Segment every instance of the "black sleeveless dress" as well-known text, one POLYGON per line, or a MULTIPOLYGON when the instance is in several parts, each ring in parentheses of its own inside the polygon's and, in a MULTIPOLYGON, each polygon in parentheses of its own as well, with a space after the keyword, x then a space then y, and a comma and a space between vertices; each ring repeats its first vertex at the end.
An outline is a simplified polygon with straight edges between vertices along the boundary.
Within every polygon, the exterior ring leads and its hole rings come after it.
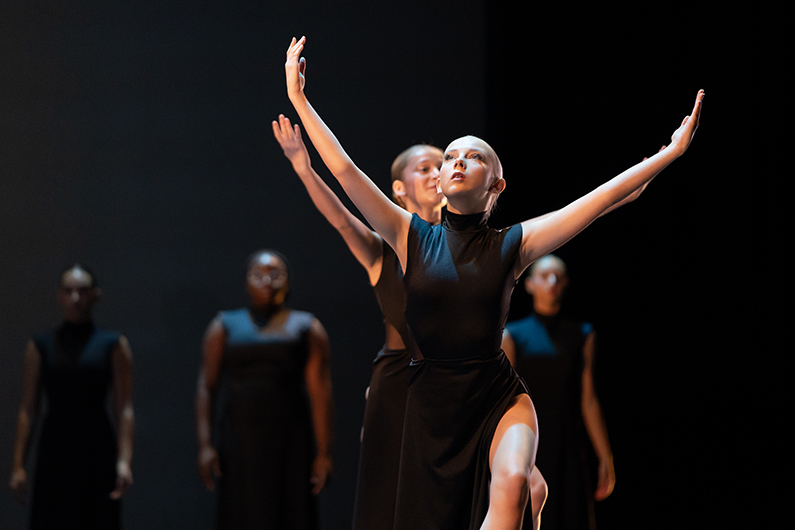
MULTIPOLYGON (((394 518, 402 433, 411 356, 410 349, 392 350, 383 347, 373 362, 373 370, 364 415, 353 525, 354 530, 392 529, 394 518)), ((406 345, 410 344, 407 326, 405 320, 405 288, 403 284, 403 273, 398 259, 391 247, 384 243, 381 274, 374 288, 386 325, 391 325, 397 330, 406 345)))
POLYGON ((315 453, 314 438, 309 405, 304 386, 304 369, 308 354, 308 336, 314 317, 309 313, 285 309, 256 324, 246 308, 218 313, 228 337, 223 352, 219 406, 218 450, 222 475, 219 481, 217 528, 239 530, 269 528, 292 530, 311 530, 317 528, 317 508, 310 484, 311 468, 315 453))
POLYGON ((108 413, 107 400, 112 381, 112 353, 121 338, 119 333, 98 328, 93 323, 73 324, 65 322, 55 330, 33 339, 41 358, 41 387, 46 397, 47 411, 42 424, 33 488, 30 529, 120 529, 120 501, 108 498, 116 484, 116 466, 117 448, 114 430, 108 413))
MULTIPOLYGON (((593 328, 590 324, 578 322, 559 316, 548 316, 533 314, 523 319, 508 323, 506 327, 516 346, 516 369, 525 379, 532 390, 539 424, 543 426, 543 434, 538 447, 536 464, 548 483, 549 493, 543 512, 543 528, 553 530, 576 530, 595 529, 593 487, 586 459, 588 441, 582 418, 581 398, 583 362, 583 349, 586 338, 593 328)), ((525 528, 532 527, 526 522, 525 528)))
POLYGON ((516 283, 513 272, 521 242, 522 231, 520 224, 500 231, 487 227, 485 214, 457 215, 444 210, 442 225, 432 226, 414 214, 410 223, 405 280, 407 295, 406 318, 420 357, 414 360, 406 404, 395 525, 396 529, 474 530, 480 527, 488 510, 490 474, 488 460, 490 444, 499 421, 515 396, 528 391, 500 349, 502 332, 507 316, 511 294, 516 283))

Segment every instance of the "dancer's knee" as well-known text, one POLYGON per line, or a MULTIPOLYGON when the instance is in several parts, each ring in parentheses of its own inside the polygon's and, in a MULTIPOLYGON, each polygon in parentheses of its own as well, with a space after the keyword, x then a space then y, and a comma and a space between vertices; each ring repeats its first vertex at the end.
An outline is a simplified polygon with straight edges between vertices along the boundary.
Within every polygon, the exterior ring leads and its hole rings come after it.
POLYGON ((540 513, 546 501, 548 494, 548 486, 542 475, 536 472, 531 474, 530 479, 530 496, 532 504, 534 517, 539 513, 540 513))
POLYGON ((530 492, 530 472, 525 464, 518 462, 512 462, 501 465, 493 471, 492 478, 491 493, 493 498, 496 496, 500 501, 507 504, 519 506, 523 508, 527 503, 530 492))

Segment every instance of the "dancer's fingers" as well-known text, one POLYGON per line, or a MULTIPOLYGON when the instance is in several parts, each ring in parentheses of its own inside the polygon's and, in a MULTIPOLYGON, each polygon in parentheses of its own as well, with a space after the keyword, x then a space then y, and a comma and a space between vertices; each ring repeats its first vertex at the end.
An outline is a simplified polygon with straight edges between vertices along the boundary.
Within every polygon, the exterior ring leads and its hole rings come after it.
POLYGON ((284 115, 280 115, 280 122, 281 132, 284 137, 289 138, 292 131, 291 124, 289 118, 285 117, 284 115))

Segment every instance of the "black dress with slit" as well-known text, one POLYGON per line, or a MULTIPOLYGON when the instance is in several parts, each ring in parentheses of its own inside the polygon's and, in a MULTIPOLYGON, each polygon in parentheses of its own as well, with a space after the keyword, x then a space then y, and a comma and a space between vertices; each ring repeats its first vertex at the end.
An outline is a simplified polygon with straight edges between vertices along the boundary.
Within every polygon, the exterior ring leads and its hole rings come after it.
POLYGON ((65 322, 54 331, 33 339, 41 358, 40 381, 47 405, 38 445, 38 453, 33 485, 30 529, 80 529, 113 530, 121 527, 119 500, 110 500, 109 495, 115 489, 117 448, 115 433, 108 411, 107 401, 112 382, 112 355, 119 342, 119 333, 98 328, 93 323, 75 324, 65 322))
POLYGON ((488 510, 490 473, 488 458, 491 441, 499 421, 515 397, 528 391, 500 348, 502 333, 507 317, 511 294, 516 283, 514 272, 522 237, 520 224, 500 231, 486 225, 486 214, 458 215, 443 210, 443 224, 434 227, 414 214, 409 229, 405 281, 407 295, 406 318, 418 355, 413 361, 405 414, 395 525, 397 530, 474 530, 480 527, 488 510))
MULTIPOLYGON (((354 530, 389 529, 393 526, 397 488, 402 433, 411 356, 410 349, 388 349, 384 346, 375 358, 364 414, 356 495, 354 509, 354 530)), ((405 288, 403 282, 403 273, 398 259, 393 250, 384 241, 383 245, 381 273, 374 289, 386 326, 392 326, 399 334, 405 346, 410 344, 407 326, 405 320, 405 288)))
MULTIPOLYGON (((560 315, 550 316, 533 314, 523 319, 508 323, 506 327, 516 347, 516 369, 532 389, 538 420, 544 435, 540 438, 536 462, 548 485, 549 493, 543 509, 543 527, 547 530, 595 530, 594 507, 594 488, 588 463, 588 440, 583 421, 581 404, 583 363, 583 350, 587 336, 593 331, 591 325, 566 318, 560 315)), ((526 521, 525 528, 532 528, 526 521)))
POLYGON ((306 312, 284 309, 272 315, 257 315, 246 308, 218 313, 227 335, 223 354, 218 402, 219 406, 218 451, 222 476, 219 481, 217 528, 239 530, 273 528, 289 530, 314 530, 317 526, 317 500, 311 493, 311 468, 315 453, 314 437, 309 404, 304 385, 304 370, 308 355, 308 334, 315 317, 306 312))

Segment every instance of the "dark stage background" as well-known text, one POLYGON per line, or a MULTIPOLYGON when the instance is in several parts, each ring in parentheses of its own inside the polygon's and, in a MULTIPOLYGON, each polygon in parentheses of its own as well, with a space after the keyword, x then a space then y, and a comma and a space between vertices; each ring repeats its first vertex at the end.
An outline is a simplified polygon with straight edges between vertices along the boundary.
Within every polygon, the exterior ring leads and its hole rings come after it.
MULTIPOLYGON (((123 501, 126 528, 212 528, 214 497, 200 486, 196 470, 193 402, 202 333, 217 310, 244 305, 243 263, 251 251, 268 246, 283 251, 293 264, 293 307, 316 313, 331 335, 337 417, 335 478, 321 497, 324 530, 350 527, 364 389, 383 334, 378 309, 365 275, 333 230, 316 211, 272 136, 271 121, 281 113, 294 117, 283 86, 284 53, 291 37, 307 34, 308 96, 358 164, 386 189, 391 160, 405 146, 422 141, 443 146, 463 133, 483 136, 501 154, 508 186, 492 224, 505 225, 561 207, 661 147, 691 108, 698 88, 708 90, 703 121, 690 152, 661 175, 638 201, 600 220, 557 253, 568 262, 573 284, 566 310, 596 323, 599 338, 598 385, 616 458, 617 490, 596 512, 603 528, 665 528, 740 521, 742 493, 758 481, 762 451, 749 450, 748 439, 774 440, 778 424, 755 421, 764 405, 753 397, 778 371, 775 360, 784 354, 770 332, 781 324, 764 310, 784 300, 784 285, 775 264, 783 260, 783 227, 776 216, 778 190, 770 162, 783 140, 764 151, 749 148, 781 120, 772 109, 771 55, 784 43, 773 12, 733 18, 710 10, 515 7, 515 2, 314 3, 310 2, 181 2, 163 0, 128 3, 39 1, 0 4, 0 454, 0 529, 24 528, 27 513, 6 494, 20 389, 22 352, 28 334, 57 325, 60 314, 54 298, 58 271, 72 261, 86 262, 96 270, 104 295, 95 320, 128 335, 135 357, 135 483, 123 501)), ((529 301, 517 292, 512 318, 523 315, 529 301)), ((318 172, 329 177, 316 156, 318 172)))

